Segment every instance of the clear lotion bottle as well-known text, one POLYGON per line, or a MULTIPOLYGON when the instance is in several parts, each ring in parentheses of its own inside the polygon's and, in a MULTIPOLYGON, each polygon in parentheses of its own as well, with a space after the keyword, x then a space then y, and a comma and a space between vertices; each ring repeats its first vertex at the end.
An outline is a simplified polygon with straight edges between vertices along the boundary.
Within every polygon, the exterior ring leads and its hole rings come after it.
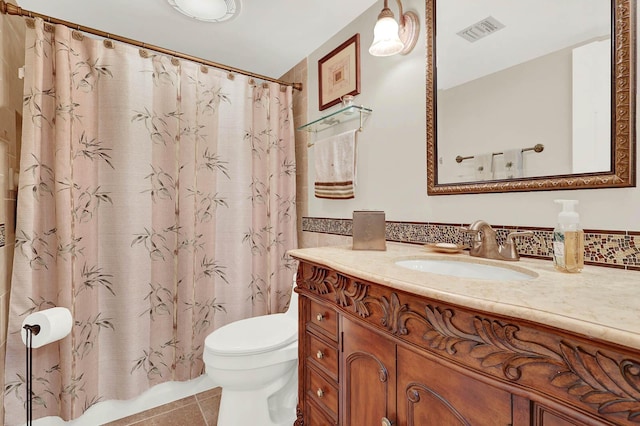
POLYGON ((556 269, 563 272, 574 273, 580 272, 584 266, 584 233, 579 224, 580 220, 578 214, 575 210, 578 200, 555 200, 553 201, 562 205, 562 210, 558 215, 557 225, 553 232, 553 262, 556 269))

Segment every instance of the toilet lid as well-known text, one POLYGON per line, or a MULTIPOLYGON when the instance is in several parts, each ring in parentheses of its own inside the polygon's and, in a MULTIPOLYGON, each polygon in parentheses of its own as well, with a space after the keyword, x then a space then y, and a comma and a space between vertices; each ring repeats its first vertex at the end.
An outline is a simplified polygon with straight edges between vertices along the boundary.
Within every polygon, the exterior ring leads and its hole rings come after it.
POLYGON ((212 332, 205 340, 205 347, 209 352, 220 355, 243 355, 254 354, 271 351, 288 345, 298 339, 298 325, 296 320, 283 314, 274 314, 274 315, 254 317, 230 323, 212 332))

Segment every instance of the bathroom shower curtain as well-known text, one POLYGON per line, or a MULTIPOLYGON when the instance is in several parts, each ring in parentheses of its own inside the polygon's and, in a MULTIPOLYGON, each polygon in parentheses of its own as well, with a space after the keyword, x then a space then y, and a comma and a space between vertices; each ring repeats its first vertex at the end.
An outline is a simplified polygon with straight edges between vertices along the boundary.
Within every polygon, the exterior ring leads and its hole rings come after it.
POLYGON ((263 82, 107 40, 99 40, 62 26, 29 19, 27 23, 25 94, 15 258, 12 283, 5 378, 5 424, 14 425, 25 421, 25 349, 19 333, 23 319, 30 313, 56 306, 70 308, 74 323, 70 336, 33 351, 33 417, 59 416, 66 420, 76 418, 98 401, 128 399, 163 381, 192 379, 203 373, 202 352, 205 337, 217 327, 242 318, 283 311, 289 300, 295 264, 285 253, 296 245, 295 166, 291 88, 263 82))

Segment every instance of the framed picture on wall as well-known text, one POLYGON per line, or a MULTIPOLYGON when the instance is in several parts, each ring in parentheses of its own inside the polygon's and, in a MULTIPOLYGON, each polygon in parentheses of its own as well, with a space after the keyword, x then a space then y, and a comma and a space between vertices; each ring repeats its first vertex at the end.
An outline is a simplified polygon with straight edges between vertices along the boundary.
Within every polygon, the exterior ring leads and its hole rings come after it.
POLYGON ((356 34, 337 47, 332 51, 318 61, 319 95, 319 110, 323 110, 332 106, 340 102, 343 95, 356 95, 360 93, 360 41, 359 33, 356 34))

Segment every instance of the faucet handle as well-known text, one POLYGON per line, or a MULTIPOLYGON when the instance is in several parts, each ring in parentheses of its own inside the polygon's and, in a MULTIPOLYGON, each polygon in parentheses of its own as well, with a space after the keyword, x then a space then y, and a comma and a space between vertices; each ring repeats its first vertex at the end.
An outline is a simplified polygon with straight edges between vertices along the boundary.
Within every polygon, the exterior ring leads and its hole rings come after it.
POLYGON ((531 231, 515 231, 508 234, 506 239, 506 243, 500 247, 500 253, 504 260, 508 260, 517 261, 520 257, 515 244, 513 240, 514 237, 531 237, 535 234, 531 231))

